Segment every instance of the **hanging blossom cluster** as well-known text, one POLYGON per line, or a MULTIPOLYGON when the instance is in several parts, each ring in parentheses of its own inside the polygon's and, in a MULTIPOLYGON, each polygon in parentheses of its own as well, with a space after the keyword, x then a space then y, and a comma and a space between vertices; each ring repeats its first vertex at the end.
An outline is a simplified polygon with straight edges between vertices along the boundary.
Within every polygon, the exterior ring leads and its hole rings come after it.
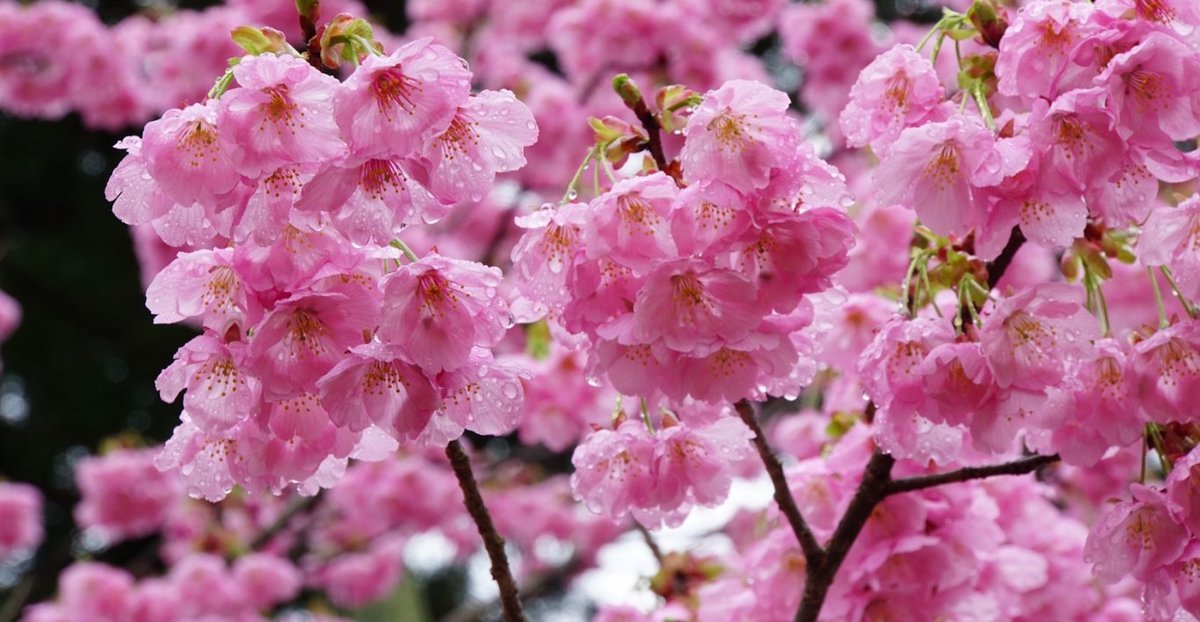
MULTIPOLYGON (((750 431, 727 411, 732 401, 798 393, 812 377, 811 342, 801 330, 812 321, 813 309, 805 295, 828 288, 831 275, 845 265, 855 228, 843 209, 850 202, 841 176, 802 144, 798 124, 787 115, 787 95, 758 83, 734 80, 701 97, 678 89, 672 94, 695 108, 687 119, 679 162, 661 170, 617 180, 586 203, 578 202, 573 188, 561 205, 549 205, 517 220, 527 231, 512 253, 522 310, 553 323, 553 332, 587 349, 587 373, 598 382, 605 378, 622 395, 640 397, 642 413, 588 436, 574 454, 576 492, 594 509, 618 519, 630 511, 644 524, 679 523, 692 505, 716 505, 728 494, 730 466, 750 456, 750 431)), ((637 131, 612 121, 605 143, 620 143, 637 131)), ((641 101, 632 82, 618 77, 617 88, 632 100, 641 101)), ((601 146, 593 150, 595 172, 611 165, 601 146)))
POLYGON ((432 252, 419 259, 396 237, 405 227, 438 221, 456 201, 482 199, 497 174, 523 166, 522 148, 535 142, 538 130, 526 107, 507 91, 470 92, 471 75, 459 57, 423 38, 385 55, 378 50, 365 23, 346 16, 324 28, 326 64, 355 60, 356 66, 344 82, 330 77, 290 49, 277 31, 240 29, 234 37, 256 55, 240 57, 203 102, 170 111, 118 145, 128 152, 107 186, 117 216, 130 225, 150 225, 166 245, 188 247, 155 277, 147 291, 147 305, 159 323, 190 322, 205 330, 182 348, 156 384, 168 402, 183 393, 184 420, 160 458, 160 467, 182 469, 190 492, 216 501, 238 483, 254 490, 278 490, 295 483, 310 491, 333 482, 349 457, 377 457, 406 441, 444 445, 467 429, 488 435, 506 432, 517 423, 523 390, 517 369, 494 360, 490 351, 511 323, 498 269, 432 252))

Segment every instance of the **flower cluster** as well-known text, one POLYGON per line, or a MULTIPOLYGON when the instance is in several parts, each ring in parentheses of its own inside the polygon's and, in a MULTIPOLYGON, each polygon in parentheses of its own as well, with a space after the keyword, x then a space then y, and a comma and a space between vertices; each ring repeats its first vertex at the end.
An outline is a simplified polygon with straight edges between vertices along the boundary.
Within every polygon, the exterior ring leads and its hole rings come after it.
POLYGON ((974 101, 977 113, 946 103, 933 65, 909 46, 900 45, 876 58, 861 74, 840 121, 852 145, 870 145, 882 159, 875 175, 880 201, 909 205, 934 233, 962 236, 974 229, 976 249, 985 260, 999 255, 1014 225, 1030 240, 1048 248, 1063 248, 1082 235, 1089 219, 1114 228, 1142 221, 1157 201, 1158 182, 1182 182, 1196 176, 1197 156, 1181 152, 1174 144, 1200 134, 1200 86, 1187 78, 1200 71, 1200 61, 1191 42, 1180 33, 1200 25, 1193 11, 1177 10, 1162 2, 1075 3, 1068 0, 1040 0, 1019 11, 998 43, 998 51, 967 56, 962 63, 957 98, 974 101))
POLYGON ((147 290, 147 305, 159 323, 198 323, 205 331, 182 348, 157 383, 168 402, 183 392, 184 419, 158 465, 183 469, 190 493, 219 500, 236 482, 259 491, 305 482, 307 489, 330 485, 351 455, 366 458, 410 440, 444 444, 467 429, 486 434, 504 433, 518 422, 522 388, 516 369, 493 359, 490 351, 511 324, 497 269, 432 253, 418 259, 395 237, 407 226, 436 221, 458 201, 482 199, 497 174, 523 166, 522 148, 534 142, 538 131, 527 109, 507 91, 470 93, 470 75, 460 58, 424 38, 384 55, 367 44, 349 54, 369 53, 342 83, 287 50, 242 57, 215 89, 211 100, 168 112, 120 145, 128 151, 107 188, 117 216, 131 225, 150 225, 166 245, 190 246, 156 276, 147 290))
POLYGON ((572 477, 572 487, 591 511, 620 520, 630 514, 642 525, 655 528, 663 524, 675 526, 681 523, 694 506, 717 506, 727 497, 736 465, 754 456, 750 441, 753 435, 743 423, 726 413, 706 413, 694 410, 687 413, 682 423, 669 414, 662 417, 661 429, 651 432, 642 420, 633 419, 625 420, 613 429, 599 429, 585 439, 577 448, 572 459, 575 471, 572 477))
POLYGON ((812 363, 802 355, 810 344, 797 340, 797 331, 811 321, 812 309, 804 295, 828 288, 832 274, 845 265, 854 228, 842 208, 848 200, 842 178, 802 144, 797 124, 787 116, 787 96, 755 82, 733 81, 705 95, 687 123, 680 155, 684 185, 662 171, 620 180, 589 202, 547 206, 517 222, 528 230, 513 254, 519 290, 567 332, 587 337, 590 374, 605 377, 623 394, 681 401, 688 398, 714 403, 797 393, 810 376, 812 363))

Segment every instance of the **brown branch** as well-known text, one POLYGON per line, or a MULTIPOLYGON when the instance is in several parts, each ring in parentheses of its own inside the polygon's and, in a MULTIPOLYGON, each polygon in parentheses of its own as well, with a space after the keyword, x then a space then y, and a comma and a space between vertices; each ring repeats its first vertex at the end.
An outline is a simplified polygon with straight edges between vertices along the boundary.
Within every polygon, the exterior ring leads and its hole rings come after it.
POLYGON ((823 555, 815 563, 809 562, 802 601, 794 618, 795 622, 816 622, 828 591, 843 561, 877 505, 885 497, 895 459, 888 454, 876 450, 867 464, 862 480, 850 504, 838 524, 823 555))
POLYGON ((754 409, 749 401, 743 399, 735 404, 735 409, 744 423, 754 432, 754 444, 773 484, 775 501, 790 525, 802 549, 808 564, 812 566, 817 561, 821 559, 824 553, 811 530, 803 518, 788 485, 781 463, 769 447, 764 434, 755 417, 754 409))
POLYGON ((1020 475, 1033 472, 1042 467, 1060 461, 1059 455, 1033 455, 1007 463, 978 467, 967 467, 944 473, 893 480, 886 486, 886 496, 925 489, 945 484, 986 478, 1002 475, 1020 475))
MULTIPOLYGON (((649 108, 640 90, 631 78, 626 74, 620 74, 613 79, 614 89, 626 105, 634 114, 647 134, 647 147, 659 170, 671 176, 661 138, 661 125, 653 113, 649 108)), ((676 179, 677 184, 681 181, 676 179)))
POLYGON ((521 603, 517 585, 513 577, 504 546, 504 540, 497 531, 485 504, 473 474, 469 458, 463 449, 460 441, 456 440, 447 445, 446 454, 455 473, 464 496, 464 502, 467 510, 476 525, 491 563, 491 574, 500 591, 500 601, 504 622, 522 622, 526 620, 521 603))
POLYGON ((1018 227, 1014 226, 1011 232, 1008 242, 996 259, 986 265, 988 281, 989 287, 995 287, 1004 274, 1010 266, 1017 252, 1026 240, 1022 232, 1018 227))
MULTIPOLYGON (((561 565, 530 576, 520 587, 520 592, 526 599, 551 593, 557 586, 561 585, 578 570, 582 569, 584 565, 582 560, 576 556, 561 565)), ((482 620, 500 604, 495 600, 486 602, 474 603, 467 603, 453 610, 441 619, 441 622, 477 622, 482 620)))

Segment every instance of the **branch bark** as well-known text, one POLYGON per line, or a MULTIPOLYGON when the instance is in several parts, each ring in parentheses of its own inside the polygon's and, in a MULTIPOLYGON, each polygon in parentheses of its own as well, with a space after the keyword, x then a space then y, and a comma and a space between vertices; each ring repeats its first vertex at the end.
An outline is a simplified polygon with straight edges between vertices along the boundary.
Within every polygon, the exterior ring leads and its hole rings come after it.
POLYGON ((801 514, 789 487, 781 464, 767 443, 764 433, 758 423, 751 403, 743 399, 735 404, 735 409, 744 423, 754 432, 754 444, 772 482, 775 501, 790 525, 798 541, 810 567, 823 556, 823 552, 814 535, 801 514))
POLYGON ((513 576, 504 547, 504 541, 496 529, 482 497, 481 493, 473 474, 470 461, 458 439, 448 444, 446 452, 463 493, 466 509, 476 525, 491 563, 491 575, 499 587, 501 608, 504 622, 525 622, 526 618, 521 603, 518 588, 513 576))
POLYGON ((994 288, 998 282, 1010 266, 1017 252, 1026 240, 1026 238, 1018 227, 1014 226, 1010 233, 1010 237, 1004 248, 994 261, 987 263, 987 271, 989 286, 994 288))
POLYGON ((1001 475, 1019 475, 1031 473, 1042 467, 1060 461, 1060 456, 1056 455, 1033 455, 1007 463, 978 467, 966 467, 953 471, 937 474, 893 480, 886 487, 886 496, 925 489, 945 484, 988 478, 1001 475))
POLYGON ((828 591, 841 565, 875 508, 885 497, 895 459, 888 454, 876 450, 867 464, 862 480, 844 515, 839 522, 823 555, 818 558, 817 563, 809 562, 802 601, 794 618, 795 622, 816 622, 828 591))

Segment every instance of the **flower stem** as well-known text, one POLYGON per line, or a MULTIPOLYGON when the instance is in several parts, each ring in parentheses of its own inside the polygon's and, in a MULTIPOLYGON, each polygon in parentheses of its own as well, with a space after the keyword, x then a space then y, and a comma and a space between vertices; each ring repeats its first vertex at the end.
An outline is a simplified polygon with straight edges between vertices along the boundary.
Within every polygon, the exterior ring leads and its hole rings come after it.
POLYGON ((1154 294, 1159 321, 1159 328, 1164 329, 1168 327, 1169 323, 1166 312, 1163 298, 1157 277, 1152 267, 1147 267, 1147 272, 1151 282, 1154 294))

